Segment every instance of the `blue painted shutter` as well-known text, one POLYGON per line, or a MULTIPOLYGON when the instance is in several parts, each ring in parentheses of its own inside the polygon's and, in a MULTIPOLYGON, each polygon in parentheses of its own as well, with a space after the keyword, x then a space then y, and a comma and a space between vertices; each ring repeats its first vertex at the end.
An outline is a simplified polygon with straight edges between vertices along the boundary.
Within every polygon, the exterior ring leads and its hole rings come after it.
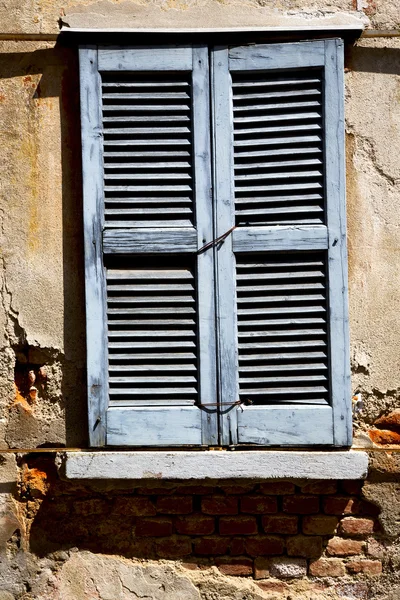
POLYGON ((91 445, 155 445, 212 444, 217 442, 217 417, 198 406, 216 402, 215 322, 213 289, 214 269, 212 252, 197 254, 197 250, 212 238, 211 173, 209 120, 208 49, 204 46, 178 46, 163 48, 84 48, 80 50, 81 72, 81 94, 84 188, 89 420, 91 445))
POLYGON ((343 44, 339 39, 304 43, 261 45, 215 49, 213 56, 213 83, 216 216, 217 236, 236 226, 232 234, 216 251, 220 386, 219 391, 222 402, 233 402, 239 398, 247 405, 223 412, 220 419, 222 443, 278 445, 347 445, 351 443, 351 427, 348 340, 344 167, 343 94, 343 44))

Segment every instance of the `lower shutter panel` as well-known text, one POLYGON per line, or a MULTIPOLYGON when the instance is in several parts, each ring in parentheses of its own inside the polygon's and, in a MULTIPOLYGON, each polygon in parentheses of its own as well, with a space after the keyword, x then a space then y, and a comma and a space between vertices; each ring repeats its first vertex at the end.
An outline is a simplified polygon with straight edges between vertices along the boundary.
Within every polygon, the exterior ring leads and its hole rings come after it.
MULTIPOLYGON (((112 445, 150 445, 155 443, 169 445, 201 443, 200 411, 194 406, 198 399, 198 388, 196 302, 195 278, 192 265, 168 260, 168 265, 160 266, 160 259, 156 264, 148 260, 144 267, 107 268, 107 296, 109 371, 109 408, 107 414, 107 442, 112 445)), ((145 259, 141 258, 140 263, 144 263, 145 259)))
POLYGON ((324 253, 270 253, 261 255, 238 255, 236 264, 237 280, 237 303, 240 399, 248 406, 238 412, 239 441, 251 443, 298 445, 313 443, 331 443, 332 413, 329 403, 329 370, 327 333, 326 262, 324 253), (310 427, 310 423, 318 425, 316 429, 310 427))

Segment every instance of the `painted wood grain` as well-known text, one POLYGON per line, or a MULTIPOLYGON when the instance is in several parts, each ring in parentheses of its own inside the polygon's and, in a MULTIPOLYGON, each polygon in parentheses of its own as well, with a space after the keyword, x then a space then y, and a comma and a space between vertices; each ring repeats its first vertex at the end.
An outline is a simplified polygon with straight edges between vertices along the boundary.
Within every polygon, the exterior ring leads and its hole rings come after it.
POLYGON ((192 47, 186 46, 129 47, 131 48, 113 47, 99 47, 99 71, 166 71, 192 71, 192 47))

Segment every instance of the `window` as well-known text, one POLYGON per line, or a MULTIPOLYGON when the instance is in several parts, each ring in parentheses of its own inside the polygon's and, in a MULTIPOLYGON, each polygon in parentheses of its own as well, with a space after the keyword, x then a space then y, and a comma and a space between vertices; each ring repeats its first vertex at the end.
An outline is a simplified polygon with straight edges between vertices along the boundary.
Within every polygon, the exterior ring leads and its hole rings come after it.
POLYGON ((90 441, 93 446, 210 445, 250 444, 273 445, 347 445, 351 444, 343 144, 343 41, 335 39, 309 42, 222 47, 194 46, 136 47, 84 47, 80 49, 84 195, 89 415, 90 441))

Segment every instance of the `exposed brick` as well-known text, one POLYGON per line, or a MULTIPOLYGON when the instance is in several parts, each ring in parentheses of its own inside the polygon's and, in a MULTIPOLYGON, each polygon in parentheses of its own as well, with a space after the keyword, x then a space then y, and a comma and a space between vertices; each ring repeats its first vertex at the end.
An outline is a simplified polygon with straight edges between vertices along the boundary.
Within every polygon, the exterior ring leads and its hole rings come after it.
POLYGON ((221 517, 219 521, 219 530, 220 534, 225 535, 253 535, 257 533, 257 522, 255 517, 247 516, 237 516, 235 517, 221 517))
POLYGON ((269 577, 270 577, 270 559, 262 558, 256 558, 254 562, 254 577, 256 580, 259 579, 265 579, 269 577))
MULTIPOLYGON (((134 538, 132 542, 130 542, 129 547, 129 552, 136 557, 141 558, 141 557, 146 558, 152 556, 154 552, 155 540, 151 538, 134 538)), ((115 535, 115 528, 114 533, 115 535)))
POLYGON ((266 496, 254 495, 249 495, 241 498, 240 503, 241 512, 246 513, 256 514, 275 513, 277 512, 277 501, 276 497, 271 496, 271 497, 266 496))
POLYGON ((363 481, 357 480, 345 480, 341 482, 341 487, 343 491, 347 494, 357 496, 355 495, 359 495, 363 486, 363 481))
POLYGON ((302 530, 304 534, 311 535, 329 535, 335 533, 338 522, 338 518, 334 516, 318 515, 313 516, 304 516, 302 522, 302 530))
POLYGON ((360 503, 360 509, 359 514, 361 515, 365 515, 377 517, 380 513, 380 508, 371 502, 364 500, 363 499, 360 503))
POLYGON ((168 514, 188 514, 192 512, 193 508, 193 504, 192 497, 188 496, 161 496, 157 498, 156 508, 158 512, 168 514))
POLYGON ((179 485, 175 490, 176 494, 187 495, 204 495, 211 494, 215 492, 215 486, 197 485, 179 485))
POLYGON ((400 444, 400 434, 394 431, 382 429, 383 430, 377 429, 372 429, 368 431, 369 438, 376 444, 387 445, 400 444))
POLYGON ((337 490, 337 483, 334 481, 316 481, 314 482, 309 482, 305 484, 305 485, 301 487, 301 492, 305 494, 319 494, 324 495, 335 494, 337 490))
POLYGON ((380 575, 382 572, 382 565, 381 561, 377 560, 352 560, 345 564, 349 573, 354 574, 362 573, 368 575, 380 575))
POLYGON ((274 558, 270 560, 270 575, 277 578, 284 579, 301 578, 307 574, 307 561, 302 558, 296 558, 282 557, 280 558, 274 558))
MULTIPOLYGON (((229 542, 230 554, 233 555, 241 555, 245 554, 245 539, 247 538, 238 537, 234 537, 236 538, 231 538, 229 542)), ((226 538, 221 538, 224 539, 228 539, 226 538)))
POLYGON ((396 431, 400 431, 400 409, 396 409, 388 414, 382 416, 375 421, 375 425, 380 428, 387 429, 393 429, 396 431))
POLYGON ((146 536, 155 537, 160 537, 167 536, 172 534, 172 522, 170 518, 164 517, 150 517, 148 518, 138 518, 136 525, 136 530, 135 532, 137 537, 142 537, 146 536))
POLYGON ((277 482, 268 482, 260 484, 259 489, 260 492, 267 495, 284 495, 293 494, 295 491, 295 485, 290 482, 280 481, 277 482))
POLYGON ((233 495, 246 494, 251 493, 254 489, 255 485, 249 484, 251 485, 233 486, 223 486, 221 489, 222 492, 229 495, 233 495))
POLYGON ((175 522, 175 526, 177 533, 181 534, 194 535, 209 535, 214 533, 215 525, 214 518, 210 516, 195 514, 176 518, 175 522))
POLYGON ((361 541, 352 540, 339 538, 340 537, 334 537, 329 540, 326 550, 328 555, 335 556, 350 556, 360 554, 363 550, 365 544, 361 541))
POLYGON ((154 505, 148 498, 142 497, 117 497, 114 506, 114 513, 126 516, 152 516, 156 514, 156 510, 154 505))
POLYGON ((226 557, 222 558, 217 558, 215 562, 218 568, 224 575, 237 576, 249 576, 253 574, 253 561, 246 557, 226 557))
POLYGON ((167 537, 169 538, 160 539, 156 541, 156 551, 158 556, 164 558, 168 558, 186 556, 192 554, 192 546, 190 538, 184 537, 167 537))
POLYGON ((194 541, 194 553, 201 555, 211 555, 209 556, 223 555, 228 552, 229 544, 229 538, 213 537, 202 537, 204 538, 199 538, 194 541))
POLYGON ((351 514, 357 514, 360 510, 360 503, 358 499, 353 497, 339 496, 333 496, 324 498, 323 503, 324 513, 334 515, 351 514))
POLYGON ((151 495, 155 496, 162 495, 169 495, 175 492, 174 488, 162 487, 153 487, 151 486, 145 487, 141 487, 137 488, 137 494, 142 495, 151 495))
POLYGON ((236 497, 226 496, 221 495, 219 496, 210 496, 203 498, 201 504, 202 512, 206 514, 216 515, 223 514, 221 515, 237 514, 238 510, 238 500, 236 497))
POLYGON ((254 557, 266 555, 279 555, 283 553, 284 549, 284 543, 283 539, 275 536, 259 536, 252 538, 253 537, 246 538, 245 543, 245 549, 247 554, 254 557))
POLYGON ((339 527, 339 531, 341 534, 353 536, 363 536, 368 535, 372 533, 374 529, 374 521, 370 519, 359 518, 349 517, 345 517, 340 523, 339 527))
POLYGON ((309 558, 319 556, 322 554, 322 538, 317 536, 308 536, 296 535, 298 536, 288 537, 286 542, 287 548, 287 554, 290 556, 295 556, 309 558))
POLYGON ((319 500, 318 496, 304 495, 294 495, 292 496, 285 496, 283 499, 283 511, 288 513, 301 514, 311 514, 319 512, 319 500))
POLYGON ((271 581, 263 581, 257 582, 258 587, 262 590, 266 592, 272 592, 280 594, 284 594, 286 592, 290 589, 289 587, 286 583, 279 581, 273 581, 269 580, 271 581))
POLYGON ((267 533, 294 534, 296 534, 298 530, 298 517, 294 515, 288 515, 276 514, 278 515, 264 516, 262 518, 262 526, 266 534, 267 533))
POLYGON ((74 504, 74 509, 76 513, 83 516, 92 515, 97 515, 106 514, 109 510, 109 506, 106 502, 99 499, 89 499, 87 500, 77 500, 74 504))
POLYGON ((309 569, 309 574, 313 576, 320 577, 340 577, 345 575, 346 573, 345 567, 342 560, 334 558, 330 559, 321 558, 310 562, 309 569))

